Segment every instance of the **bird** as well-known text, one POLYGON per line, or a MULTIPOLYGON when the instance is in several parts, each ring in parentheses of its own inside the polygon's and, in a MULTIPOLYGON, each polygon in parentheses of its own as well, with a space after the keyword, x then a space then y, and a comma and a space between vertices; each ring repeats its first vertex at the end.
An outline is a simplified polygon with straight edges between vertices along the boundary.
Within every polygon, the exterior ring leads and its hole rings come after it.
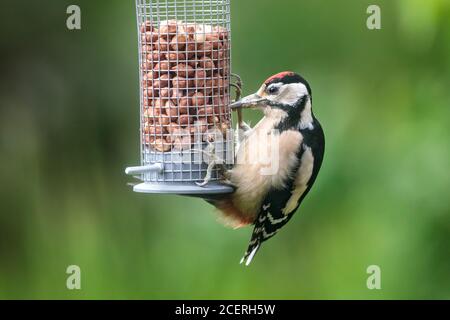
POLYGON ((249 266, 264 242, 270 239, 289 222, 313 186, 323 162, 325 147, 325 136, 321 125, 314 115, 312 108, 312 90, 308 82, 300 75, 291 71, 285 71, 274 75, 267 79, 256 93, 245 97, 231 104, 230 108, 235 111, 246 108, 259 109, 264 113, 264 117, 252 128, 243 122, 238 125, 241 132, 236 150, 235 164, 223 174, 227 183, 233 186, 235 192, 207 201, 218 209, 229 225, 238 228, 254 224, 253 232, 247 249, 240 263, 249 266))

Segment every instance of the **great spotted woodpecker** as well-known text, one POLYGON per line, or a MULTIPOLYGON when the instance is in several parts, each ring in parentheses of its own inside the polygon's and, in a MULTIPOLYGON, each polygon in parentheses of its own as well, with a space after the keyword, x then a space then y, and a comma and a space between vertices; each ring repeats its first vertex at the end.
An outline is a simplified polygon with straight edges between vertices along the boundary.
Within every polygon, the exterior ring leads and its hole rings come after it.
POLYGON ((292 217, 314 184, 322 164, 324 154, 325 140, 322 128, 312 111, 312 94, 310 85, 303 77, 292 72, 283 72, 268 78, 257 92, 232 104, 231 109, 256 108, 264 111, 264 117, 255 127, 241 126, 245 131, 236 152, 236 162, 232 169, 226 172, 226 177, 235 190, 232 194, 210 202, 220 210, 236 228, 254 223, 254 230, 247 250, 241 262, 249 265, 263 242, 274 236, 292 217), (267 169, 268 164, 255 161, 266 155, 271 153, 273 172, 267 169))

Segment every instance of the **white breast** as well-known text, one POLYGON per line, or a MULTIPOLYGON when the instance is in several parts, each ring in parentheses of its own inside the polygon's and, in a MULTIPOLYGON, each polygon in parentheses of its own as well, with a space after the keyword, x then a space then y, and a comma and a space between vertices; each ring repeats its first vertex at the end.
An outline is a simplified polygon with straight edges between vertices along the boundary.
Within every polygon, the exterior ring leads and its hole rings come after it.
POLYGON ((259 211, 266 195, 272 187, 281 188, 288 179, 288 175, 292 173, 292 169, 298 165, 297 153, 303 141, 303 137, 299 131, 285 131, 280 134, 276 134, 270 131, 274 126, 267 117, 260 122, 244 141, 241 145, 237 155, 237 163, 229 173, 229 179, 232 184, 238 187, 233 195, 233 203, 237 207, 248 217, 255 218, 259 211), (257 160, 258 155, 267 155, 274 151, 279 153, 275 159, 277 163, 269 163, 265 161, 255 163, 255 155, 257 160), (274 142, 278 144, 278 147, 273 146, 274 142), (270 174, 266 174, 273 170, 270 174))

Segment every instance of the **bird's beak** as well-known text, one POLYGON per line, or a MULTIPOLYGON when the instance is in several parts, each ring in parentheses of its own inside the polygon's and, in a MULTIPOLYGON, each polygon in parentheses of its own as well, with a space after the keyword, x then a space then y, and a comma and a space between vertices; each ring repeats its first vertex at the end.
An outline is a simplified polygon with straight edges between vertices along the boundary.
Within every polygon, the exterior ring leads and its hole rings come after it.
POLYGON ((253 94, 243 98, 240 100, 235 102, 230 105, 230 108, 236 110, 246 108, 252 108, 265 105, 268 101, 263 97, 262 97, 258 94, 253 94))

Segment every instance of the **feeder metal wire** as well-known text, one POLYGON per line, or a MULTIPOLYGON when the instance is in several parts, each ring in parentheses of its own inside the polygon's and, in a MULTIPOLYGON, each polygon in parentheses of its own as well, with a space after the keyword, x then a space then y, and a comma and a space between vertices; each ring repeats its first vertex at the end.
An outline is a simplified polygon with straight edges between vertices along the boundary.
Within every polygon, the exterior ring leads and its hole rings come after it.
MULTIPOLYGON (((208 166, 201 151, 207 145, 205 140, 214 140, 215 153, 228 163, 233 160, 233 138, 231 128, 231 112, 228 107, 230 100, 231 40, 230 11, 230 0, 136 0, 137 19, 139 42, 141 133, 141 166, 126 169, 128 174, 138 175, 152 192, 172 192, 183 194, 202 193, 194 183, 201 181, 206 175, 208 166)), ((219 167, 212 170, 212 182, 220 180, 219 167)), ((217 193, 233 191, 228 187, 219 185, 217 193)), ((211 183, 210 189, 214 189, 218 184, 211 183)))

